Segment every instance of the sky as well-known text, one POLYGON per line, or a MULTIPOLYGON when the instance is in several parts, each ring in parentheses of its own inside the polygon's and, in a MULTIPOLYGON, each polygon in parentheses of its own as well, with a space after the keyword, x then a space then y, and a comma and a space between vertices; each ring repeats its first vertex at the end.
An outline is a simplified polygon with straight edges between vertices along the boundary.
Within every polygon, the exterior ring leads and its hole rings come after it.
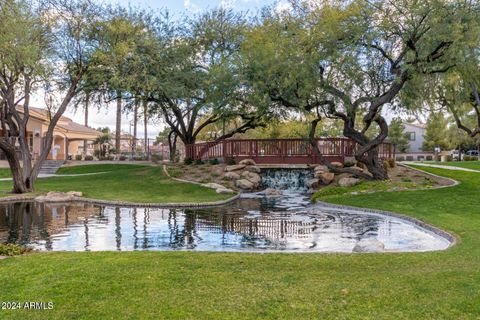
MULTIPOLYGON (((264 6, 274 4, 282 8, 287 4, 287 0, 104 0, 108 3, 156 10, 167 9, 172 15, 180 17, 184 14, 190 15, 200 13, 204 10, 215 8, 221 6, 231 8, 235 10, 242 11, 247 10, 253 12, 264 6)), ((89 115, 89 126, 95 128, 109 126, 113 131, 115 128, 115 103, 105 108, 90 110, 89 115)), ((149 138, 153 138, 164 128, 164 124, 157 119, 149 123, 148 134, 149 138)), ((71 106, 70 109, 66 111, 64 115, 72 119, 76 122, 83 124, 85 119, 82 108, 75 112, 71 106)), ((133 118, 133 114, 124 114, 122 117, 122 131, 129 132, 132 130, 130 124, 133 118)), ((43 96, 38 95, 33 97, 33 105, 39 107, 45 107, 44 98, 43 96)), ((142 120, 140 120, 137 131, 138 137, 144 137, 143 124, 142 120)))

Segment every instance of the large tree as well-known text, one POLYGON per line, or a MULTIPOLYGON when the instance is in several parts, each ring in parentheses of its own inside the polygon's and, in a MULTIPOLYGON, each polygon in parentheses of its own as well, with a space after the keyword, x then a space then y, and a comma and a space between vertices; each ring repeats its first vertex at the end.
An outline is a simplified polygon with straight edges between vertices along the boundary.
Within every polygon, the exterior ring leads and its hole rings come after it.
MULTIPOLYGON (((463 27, 457 8, 459 4, 446 1, 372 1, 359 0, 346 3, 334 1, 313 2, 309 1, 291 1, 293 10, 280 13, 267 11, 261 25, 252 29, 243 48, 244 56, 250 68, 249 80, 253 90, 265 95, 280 106, 312 113, 318 116, 312 123, 312 131, 323 117, 342 120, 343 135, 354 140, 358 146, 355 155, 356 160, 365 164, 373 179, 387 179, 388 175, 378 155, 378 148, 388 135, 388 125, 381 112, 384 107, 395 105, 402 90, 412 88, 428 74, 445 72, 449 67, 448 58, 453 41, 460 41, 463 27), (378 132, 372 138, 368 132, 378 132)), ((338 170, 324 162, 335 170, 341 172, 350 169, 338 170)))
POLYGON ((156 74, 157 81, 149 94, 149 99, 161 114, 174 135, 180 139, 185 145, 194 143, 201 132, 210 125, 229 122, 234 125, 217 137, 216 142, 256 127, 262 125, 265 115, 262 109, 254 106, 249 102, 238 78, 238 64, 235 63, 243 37, 242 33, 247 23, 243 15, 224 9, 216 9, 194 18, 177 30, 164 51, 163 55, 157 55, 157 59, 153 59, 154 66, 152 68, 156 74))
POLYGON ((42 2, 41 7, 36 1, 8 0, 0 4, 0 73, 0 93, 2 101, 0 119, 2 134, 0 141, 0 148, 4 153, 9 163, 13 178, 13 192, 18 193, 29 192, 35 190, 35 182, 42 164, 49 155, 53 139, 53 129, 71 101, 81 90, 81 80, 89 70, 92 51, 96 44, 95 35, 92 29, 99 16, 99 8, 86 0, 71 1, 53 0, 42 2), (27 124, 30 118, 30 98, 33 91, 41 85, 51 98, 49 127, 43 139, 43 147, 37 159, 33 161, 28 142, 27 124))

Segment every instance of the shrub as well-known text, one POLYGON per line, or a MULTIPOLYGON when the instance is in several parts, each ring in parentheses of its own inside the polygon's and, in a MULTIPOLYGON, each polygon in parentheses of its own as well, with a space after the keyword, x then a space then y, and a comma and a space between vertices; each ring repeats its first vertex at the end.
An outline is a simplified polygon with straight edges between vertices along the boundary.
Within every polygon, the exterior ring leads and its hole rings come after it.
POLYGON ((126 156, 122 155, 119 157, 120 162, 121 161, 125 161, 127 159, 126 156))
POLYGON ((236 160, 235 162, 234 158, 228 158, 226 162, 228 166, 229 165, 234 165, 236 164, 236 160))
POLYGON ((133 159, 135 161, 142 161, 146 159, 142 156, 134 156, 133 159))
POLYGON ((389 160, 388 158, 388 163, 390 168, 395 168, 396 164, 396 163, 395 159, 391 158, 389 160))
POLYGON ((79 161, 82 160, 82 155, 77 154, 76 156, 75 154, 75 160, 79 161))
POLYGON ((15 244, 0 244, 0 255, 5 256, 11 256, 20 255, 25 253, 31 251, 31 248, 26 247, 15 244))
POLYGON ((219 160, 216 158, 209 160, 209 164, 213 165, 217 165, 219 164, 219 160))
POLYGON ((447 161, 449 162, 453 161, 453 157, 450 155, 447 156, 447 161))
POLYGON ((351 167, 355 166, 356 162, 352 161, 345 161, 344 166, 345 167, 351 167))
POLYGON ((200 159, 196 159, 194 162, 195 165, 202 165, 205 163, 200 159))
POLYGON ((396 161, 405 161, 405 157, 403 156, 397 156, 396 159, 396 161))
POLYGON ((108 160, 112 161, 116 158, 112 155, 110 155, 108 158, 108 160))
POLYGON ((160 155, 155 154, 151 155, 151 158, 152 162, 157 163, 163 160, 163 157, 160 155))
POLYGON ((85 161, 91 161, 95 158, 92 157, 94 156, 88 155, 86 156, 85 157, 85 161))
POLYGON ((191 158, 185 158, 184 160, 184 164, 189 165, 191 165, 193 163, 193 159, 191 158))
POLYGON ((429 155, 427 155, 426 158, 427 161, 432 161, 433 160, 433 156, 429 155))
POLYGON ((383 162, 383 166, 386 171, 389 171, 390 165, 388 160, 384 160, 383 162))

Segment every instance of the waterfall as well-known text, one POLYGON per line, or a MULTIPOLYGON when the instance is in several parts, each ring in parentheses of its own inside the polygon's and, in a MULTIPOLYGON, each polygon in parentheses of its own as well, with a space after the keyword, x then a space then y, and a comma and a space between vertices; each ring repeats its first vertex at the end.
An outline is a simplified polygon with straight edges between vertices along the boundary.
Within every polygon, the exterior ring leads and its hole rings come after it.
POLYGON ((301 191, 307 191, 306 182, 314 177, 313 170, 309 169, 262 169, 262 188, 271 188, 280 190, 301 191))

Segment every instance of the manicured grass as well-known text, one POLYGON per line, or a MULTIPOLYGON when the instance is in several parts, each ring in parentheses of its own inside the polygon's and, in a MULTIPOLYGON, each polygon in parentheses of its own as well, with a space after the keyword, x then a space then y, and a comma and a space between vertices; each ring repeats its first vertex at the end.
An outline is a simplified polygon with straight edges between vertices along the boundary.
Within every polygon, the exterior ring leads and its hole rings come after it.
MULTIPOLYGON (((231 195, 219 195, 212 189, 205 188, 197 185, 177 182, 166 177, 161 167, 130 165, 91 165, 80 167, 65 168, 68 173, 108 172, 94 175, 42 178, 37 180, 36 192, 60 191, 64 192, 73 191, 82 191, 85 197, 106 200, 118 200, 143 203, 167 203, 206 202, 222 200, 231 197, 231 195)), ((0 181, 0 191, 11 191, 11 181, 0 181)))
POLYGON ((0 168, 0 178, 9 178, 13 175, 11 175, 11 170, 8 168, 0 168))
POLYGON ((443 165, 460 167, 465 168, 477 170, 480 170, 480 161, 455 161, 451 162, 426 162, 429 163, 439 165, 443 165))
POLYGON ((106 172, 122 170, 137 169, 141 167, 145 167, 145 165, 127 164, 88 164, 84 165, 74 166, 61 167, 57 172, 57 174, 82 174, 93 173, 106 172))
POLYGON ((54 301, 54 311, 0 311, 0 319, 63 319, 67 318, 88 319, 114 318, 119 319, 144 318, 237 319, 243 318, 300 319, 478 319, 480 314, 480 207, 477 201, 480 188, 480 174, 429 168, 420 168, 462 181, 459 186, 442 189, 419 191, 385 192, 353 196, 343 195, 328 198, 331 202, 388 210, 411 215, 455 233, 460 239, 459 244, 446 251, 425 253, 347 254, 243 254, 175 252, 37 253, 0 261, 0 301, 54 301))

